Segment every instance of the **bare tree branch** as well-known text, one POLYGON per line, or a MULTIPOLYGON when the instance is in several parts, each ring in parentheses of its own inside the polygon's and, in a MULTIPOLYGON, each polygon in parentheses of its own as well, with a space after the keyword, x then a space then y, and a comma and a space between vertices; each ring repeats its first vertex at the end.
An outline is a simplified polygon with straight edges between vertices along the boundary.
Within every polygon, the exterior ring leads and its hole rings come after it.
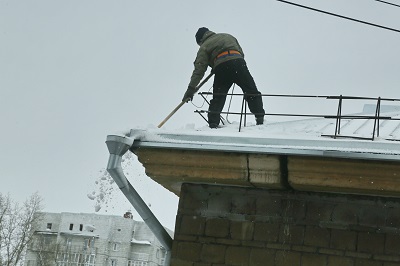
POLYGON ((18 265, 22 263, 27 246, 31 241, 34 233, 33 229, 37 226, 40 221, 42 216, 39 212, 41 209, 41 197, 36 193, 31 196, 28 200, 26 200, 21 208, 18 203, 13 203, 9 196, 3 196, 0 192, 0 265, 18 265))

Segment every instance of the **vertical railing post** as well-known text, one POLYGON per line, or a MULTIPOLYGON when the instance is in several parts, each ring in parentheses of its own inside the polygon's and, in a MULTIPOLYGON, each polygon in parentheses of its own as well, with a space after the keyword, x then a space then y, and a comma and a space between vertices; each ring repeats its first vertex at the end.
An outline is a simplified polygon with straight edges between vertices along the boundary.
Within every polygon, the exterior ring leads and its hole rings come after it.
POLYGON ((381 97, 378 97, 377 102, 376 110, 374 120, 374 125, 372 137, 372 140, 374 140, 375 134, 375 129, 377 132, 377 137, 379 137, 379 129, 380 113, 380 109, 381 97))
POLYGON ((241 109, 240 118, 239 128, 239 132, 241 132, 242 121, 243 119, 243 114, 245 99, 244 95, 243 97, 241 109))
POLYGON ((244 98, 243 102, 244 101, 243 105, 244 103, 244 111, 245 109, 244 116, 244 128, 246 126, 247 122, 247 102, 244 98))
POLYGON ((342 107, 342 95, 340 95, 339 99, 337 115, 336 120, 335 134, 334 137, 336 140, 337 135, 340 134, 341 115, 342 107))

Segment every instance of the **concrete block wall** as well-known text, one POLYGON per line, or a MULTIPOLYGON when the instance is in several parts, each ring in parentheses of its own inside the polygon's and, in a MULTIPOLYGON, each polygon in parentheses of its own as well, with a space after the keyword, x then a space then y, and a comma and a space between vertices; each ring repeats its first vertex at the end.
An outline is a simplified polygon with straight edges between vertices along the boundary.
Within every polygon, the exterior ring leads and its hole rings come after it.
POLYGON ((312 266, 400 266, 400 199, 351 195, 274 190, 193 184, 183 184, 182 187, 174 237, 171 265, 178 266, 245 265, 312 266))

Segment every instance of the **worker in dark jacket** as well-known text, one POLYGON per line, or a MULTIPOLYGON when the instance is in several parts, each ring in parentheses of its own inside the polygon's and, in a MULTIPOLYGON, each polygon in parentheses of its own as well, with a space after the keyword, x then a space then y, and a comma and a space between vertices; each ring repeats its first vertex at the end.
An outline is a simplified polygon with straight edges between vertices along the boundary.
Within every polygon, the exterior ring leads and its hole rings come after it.
POLYGON ((213 88, 213 98, 210 102, 208 117, 208 121, 210 128, 217 128, 220 121, 220 115, 225 103, 227 94, 233 83, 236 83, 243 91, 250 110, 255 116, 257 125, 263 124, 265 112, 263 106, 262 98, 248 69, 244 57, 244 53, 237 40, 232 35, 224 33, 215 33, 204 27, 199 28, 195 36, 197 44, 200 46, 194 64, 194 68, 188 88, 182 100, 187 102, 192 99, 196 91, 196 87, 200 82, 204 75, 209 65, 212 69, 213 73, 215 74, 213 88))

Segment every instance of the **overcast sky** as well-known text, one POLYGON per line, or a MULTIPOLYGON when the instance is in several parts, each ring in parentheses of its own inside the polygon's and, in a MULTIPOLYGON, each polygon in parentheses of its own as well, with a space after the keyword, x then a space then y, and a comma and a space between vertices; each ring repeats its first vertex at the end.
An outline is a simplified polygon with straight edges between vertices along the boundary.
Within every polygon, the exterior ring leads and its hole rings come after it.
MULTIPOLYGON (((237 37, 244 51, 249 68, 261 92, 276 94, 350 95, 399 98, 400 72, 400 33, 358 23, 296 7, 273 0, 247 1, 174 1, 34 0, 0 0, 0 119, 1 123, 0 154, 0 193, 8 193, 18 201, 22 201, 37 190, 44 199, 45 210, 53 212, 94 212, 94 204, 86 195, 93 190, 107 163, 108 153, 105 143, 106 135, 137 127, 145 129, 149 125, 158 125, 180 101, 189 81, 198 47, 193 36, 199 27, 205 26, 216 32, 228 32, 237 37)), ((296 0, 297 3, 400 30, 400 8, 372 0, 296 0)), ((130 175, 131 182, 151 205, 155 214, 165 226, 173 229, 178 199, 154 183, 144 175, 141 165, 136 163, 136 173, 130 175)), ((173 129, 191 123, 201 126, 206 124, 194 111, 197 107, 187 104, 163 126, 173 129)), ((301 103, 267 99, 264 106, 267 112, 298 112, 302 107, 301 103)), ((127 202, 118 200, 115 208, 103 208, 100 212, 119 215, 131 207, 127 202)), ((303 112, 325 112, 328 104, 307 104, 303 112)), ((201 106, 200 96, 195 96, 194 102, 201 106)), ((211 86, 211 82, 203 86, 207 91, 211 86)))

